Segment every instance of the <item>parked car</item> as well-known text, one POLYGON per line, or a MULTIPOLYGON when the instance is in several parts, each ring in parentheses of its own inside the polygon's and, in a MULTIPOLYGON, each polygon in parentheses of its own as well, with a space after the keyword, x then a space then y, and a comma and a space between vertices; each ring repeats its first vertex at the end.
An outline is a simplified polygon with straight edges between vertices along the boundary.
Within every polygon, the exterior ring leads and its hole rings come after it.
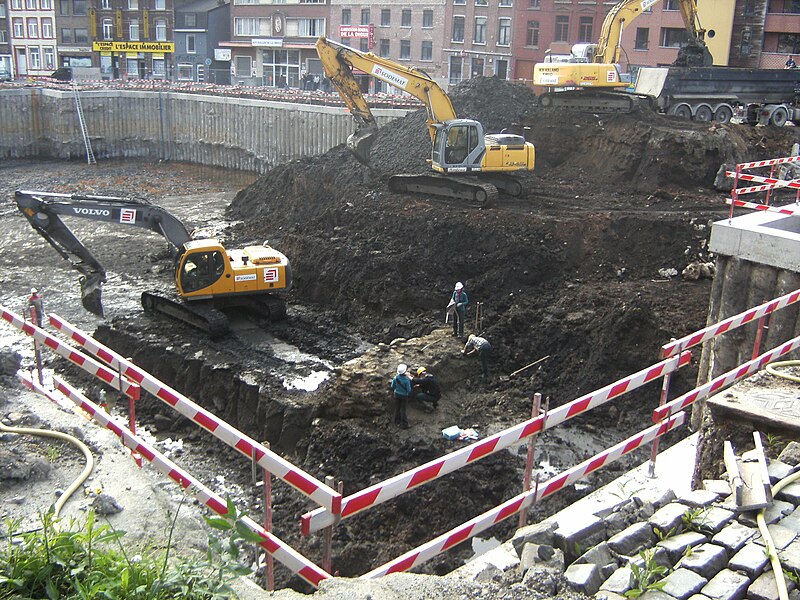
POLYGON ((52 78, 62 82, 67 82, 71 81, 73 76, 72 69, 69 67, 60 67, 53 72, 50 76, 52 78))

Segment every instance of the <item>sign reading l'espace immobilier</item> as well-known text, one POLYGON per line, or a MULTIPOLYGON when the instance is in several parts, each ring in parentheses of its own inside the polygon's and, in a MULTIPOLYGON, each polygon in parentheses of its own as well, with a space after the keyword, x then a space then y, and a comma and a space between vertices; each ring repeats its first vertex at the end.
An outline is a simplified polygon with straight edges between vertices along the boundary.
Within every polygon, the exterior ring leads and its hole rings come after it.
POLYGON ((135 52, 158 53, 174 53, 174 42, 110 41, 93 41, 92 47, 93 51, 110 52, 135 52))

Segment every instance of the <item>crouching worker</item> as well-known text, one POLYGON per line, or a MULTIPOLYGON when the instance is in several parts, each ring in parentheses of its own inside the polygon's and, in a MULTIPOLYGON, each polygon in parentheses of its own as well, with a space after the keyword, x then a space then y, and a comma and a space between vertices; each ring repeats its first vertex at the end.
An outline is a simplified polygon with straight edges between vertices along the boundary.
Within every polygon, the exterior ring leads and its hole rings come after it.
POLYGON ((391 387, 394 392, 395 407, 394 422, 402 428, 407 430, 409 427, 407 416, 407 404, 412 391, 412 385, 411 380, 407 374, 407 366, 404 364, 399 364, 397 368, 397 372, 391 383, 391 387))
POLYGON ((441 397, 441 389, 435 377, 427 372, 424 366, 417 369, 417 375, 412 380, 412 399, 422 403, 432 411, 438 407, 438 403, 441 397))
POLYGON ((487 378, 489 374, 488 371, 488 356, 491 351, 491 344, 485 339, 475 335, 469 335, 469 336, 462 353, 466 355, 470 355, 477 352, 481 365, 482 377, 487 378))

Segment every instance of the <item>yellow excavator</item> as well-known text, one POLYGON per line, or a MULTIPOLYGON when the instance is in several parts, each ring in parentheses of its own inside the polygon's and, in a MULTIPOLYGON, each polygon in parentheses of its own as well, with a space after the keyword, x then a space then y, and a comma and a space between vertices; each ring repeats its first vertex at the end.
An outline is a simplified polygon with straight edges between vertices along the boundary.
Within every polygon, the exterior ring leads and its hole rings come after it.
POLYGON ((390 84, 418 98, 427 109, 427 123, 432 145, 430 164, 435 174, 395 174, 389 180, 390 190, 398 192, 418 192, 462 200, 477 206, 486 206, 501 192, 514 196, 522 194, 522 184, 513 172, 533 170, 535 161, 534 146, 517 133, 487 134, 480 122, 469 119, 458 119, 449 96, 434 80, 421 70, 345 46, 320 37, 315 46, 326 75, 337 89, 356 122, 356 130, 347 140, 348 149, 364 164, 369 164, 369 155, 378 126, 352 70, 356 69, 390 84))
MULTIPOLYGON (((596 44, 577 44, 573 47, 571 55, 567 61, 538 63, 534 66, 533 81, 534 85, 546 87, 548 91, 539 97, 540 107, 557 107, 600 112, 631 112, 638 104, 638 98, 621 90, 630 84, 622 77, 619 66, 621 50, 621 40, 624 27, 661 0, 620 0, 609 12, 604 20, 599 39, 596 44)), ((696 0, 677 0, 688 38, 687 42, 680 50, 674 66, 710 66, 713 61, 704 41, 705 30, 700 28, 696 0)))
POLYGON ((165 209, 140 199, 19 190, 14 194, 17 207, 36 231, 81 274, 82 305, 90 312, 102 317, 101 286, 106 280, 105 269, 64 222, 62 217, 71 217, 148 229, 161 235, 168 241, 175 254, 175 293, 169 296, 156 292, 143 292, 141 299, 145 311, 163 313, 204 331, 212 337, 222 336, 229 331, 228 318, 220 309, 238 307, 258 316, 278 320, 286 316, 286 302, 275 294, 289 291, 292 284, 291 268, 285 255, 267 245, 256 245, 227 251, 217 239, 193 239, 183 223, 165 209))

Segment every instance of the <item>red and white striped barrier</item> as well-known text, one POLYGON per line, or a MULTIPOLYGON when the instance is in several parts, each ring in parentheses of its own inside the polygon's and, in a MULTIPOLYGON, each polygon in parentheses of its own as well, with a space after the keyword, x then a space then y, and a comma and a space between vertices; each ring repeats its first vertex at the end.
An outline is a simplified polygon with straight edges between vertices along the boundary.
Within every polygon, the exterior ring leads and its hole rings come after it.
POLYGON ((52 402, 65 410, 74 411, 75 408, 73 404, 63 399, 63 397, 55 394, 41 385, 27 373, 21 372, 16 377, 29 389, 45 397, 52 402))
POLYGON ((766 185, 748 187, 742 188, 738 188, 734 191, 738 193, 748 193, 769 190, 782 187, 796 189, 800 189, 800 180, 787 180, 770 177, 766 177, 744 173, 738 173, 730 171, 726 171, 726 176, 731 177, 735 177, 742 180, 764 184, 766 185))
MULTIPOLYGON (((226 500, 214 493, 199 481, 134 434, 120 421, 112 417, 74 388, 55 375, 53 379, 56 388, 99 424, 113 432, 127 448, 147 459, 157 470, 177 483, 184 489, 192 493, 206 506, 221 516, 227 515, 228 510, 226 500)), ((241 517, 242 522, 251 530, 263 538, 259 545, 290 569, 316 588, 321 580, 331 578, 330 574, 326 572, 248 517, 241 517)))
MULTIPOLYGON (((545 414, 531 419, 408 471, 369 487, 343 499, 341 517, 346 518, 400 495, 420 485, 431 481, 508 447, 532 435, 551 428, 623 394, 676 370, 690 362, 692 353, 686 352, 668 359, 550 411, 545 414)), ((301 516, 301 528, 304 536, 335 524, 337 517, 324 509, 317 509, 301 516)))
POLYGON ((770 166, 800 161, 800 156, 791 156, 789 157, 785 157, 774 159, 744 163, 737 164, 737 167, 743 169, 747 169, 770 166))
POLYGON ((760 370, 763 366, 788 353, 800 347, 800 336, 792 339, 774 349, 755 358, 713 379, 707 383, 655 409, 653 413, 653 421, 659 421, 682 410, 696 401, 704 399, 728 387, 735 382, 760 370))
POLYGON ((662 358, 671 356, 725 333, 735 329, 745 324, 781 309, 800 300, 800 288, 788 294, 777 298, 700 330, 662 346, 661 353, 662 358))
POLYGON ((535 490, 525 492, 432 540, 363 575, 362 579, 372 579, 392 573, 405 571, 421 564, 443 552, 489 528, 538 501, 558 491, 626 454, 649 443, 658 437, 683 424, 686 414, 682 412, 661 423, 650 427, 638 434, 546 481, 535 490))
POLYGON ((124 378, 120 380, 118 374, 107 368, 91 357, 86 355, 69 345, 63 343, 53 336, 4 307, 0 306, 0 316, 5 321, 29 336, 42 345, 50 349, 79 367, 85 371, 124 393, 131 398, 138 399, 140 391, 139 385, 124 378))
POLYGON ((795 209, 784 206, 785 207, 777 207, 756 203, 730 199, 725 200, 726 204, 734 206, 767 212, 772 212, 781 214, 794 215, 800 214, 800 205, 796 205, 795 209))
POLYGON ((211 433, 216 437, 250 459, 255 455, 256 462, 261 466, 325 508, 335 514, 340 512, 342 499, 340 494, 269 449, 247 436, 213 414, 100 343, 56 315, 50 314, 49 318, 51 325, 130 379, 139 383, 141 387, 211 433))

